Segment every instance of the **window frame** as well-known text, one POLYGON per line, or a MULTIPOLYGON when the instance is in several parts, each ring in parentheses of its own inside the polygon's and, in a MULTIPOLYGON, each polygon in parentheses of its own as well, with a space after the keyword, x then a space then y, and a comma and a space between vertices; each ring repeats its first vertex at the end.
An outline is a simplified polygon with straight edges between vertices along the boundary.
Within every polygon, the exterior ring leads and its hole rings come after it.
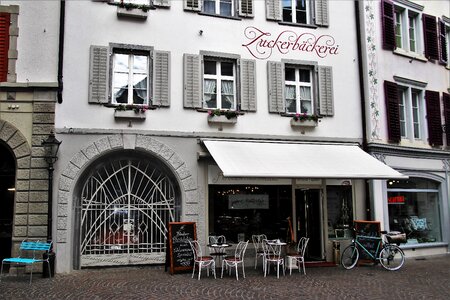
POLYGON ((417 55, 421 56, 424 50, 424 46, 423 45, 424 41, 420 31, 421 25, 420 27, 421 12, 410 7, 406 6, 399 5, 399 2, 394 2, 394 17, 396 44, 396 48, 394 52, 404 51, 408 54, 417 55), (410 24, 411 18, 413 19, 414 29, 414 35, 413 39, 415 43, 415 49, 411 50, 411 43, 410 45, 412 39, 410 31, 411 27, 410 24), (398 37, 397 27, 400 23, 400 33, 401 45, 398 45, 398 37), (399 14, 401 19, 402 20, 398 20, 399 14))
POLYGON ((237 59, 233 58, 227 58, 204 55, 202 62, 202 107, 205 109, 214 109, 236 111, 238 110, 238 105, 237 101, 238 97, 238 92, 237 88, 238 84, 238 72, 237 59), (216 80, 216 107, 208 107, 206 103, 205 96, 205 81, 209 79, 210 80, 216 80), (223 108, 222 101, 222 81, 230 81, 232 80, 233 84, 233 102, 230 108, 223 108), (228 76, 220 74, 221 69, 222 65, 220 64, 223 62, 233 62, 233 76, 228 76), (216 74, 205 74, 205 69, 204 65, 206 61, 212 62, 216 62, 216 74))
POLYGON ((318 99, 317 99, 315 90, 318 89, 318 82, 314 72, 314 66, 310 65, 302 65, 290 64, 288 63, 284 65, 284 88, 285 114, 305 114, 302 110, 302 102, 306 101, 310 102, 311 106, 310 112, 305 115, 309 115, 307 116, 315 115, 318 99), (288 100, 286 97, 286 90, 287 86, 295 86, 295 103, 296 111, 294 112, 288 111, 288 106, 287 104, 288 100), (301 92, 300 94, 301 87, 310 87, 310 93, 311 97, 309 100, 305 100, 301 99, 301 92), (294 69, 295 75, 295 81, 290 81, 286 80, 286 68, 294 69), (309 70, 309 82, 301 81, 300 70, 309 70))
POLYGON ((282 18, 282 22, 295 24, 304 25, 311 25, 312 16, 312 4, 310 0, 304 0, 305 2, 305 8, 306 22, 298 22, 297 17, 297 10, 298 12, 297 5, 297 0, 281 0, 281 6, 282 12, 281 14, 282 18), (284 19, 284 14, 285 6, 283 5, 285 1, 287 1, 291 2, 290 8, 291 14, 291 21, 288 21, 284 19), (295 9, 296 13, 294 15, 293 12, 295 9))
POLYGON ((402 140, 418 141, 425 142, 424 136, 425 134, 424 125, 426 121, 425 118, 425 105, 424 90, 410 85, 398 84, 399 110, 400 129, 401 135, 402 140), (413 100, 414 95, 417 95, 417 107, 413 105, 414 99, 413 100), (417 119, 416 121, 414 111, 416 107, 418 111, 417 115, 417 119), (417 124, 418 132, 414 125, 417 124), (402 118, 402 111, 403 113, 404 118, 402 118), (418 134, 418 137, 415 136, 418 134))

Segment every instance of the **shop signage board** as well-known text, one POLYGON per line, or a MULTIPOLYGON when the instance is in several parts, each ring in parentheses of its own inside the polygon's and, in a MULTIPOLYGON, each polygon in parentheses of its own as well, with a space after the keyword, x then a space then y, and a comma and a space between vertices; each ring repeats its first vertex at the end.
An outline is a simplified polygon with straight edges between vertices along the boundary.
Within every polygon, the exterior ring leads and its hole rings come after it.
POLYGON ((388 204, 405 204, 405 196, 392 196, 394 197, 389 197, 388 200, 388 204))
MULTIPOLYGON (((356 233, 356 235, 360 236, 359 241, 372 255, 376 255, 377 246, 378 248, 379 239, 375 239, 381 237, 381 227, 380 222, 376 221, 368 221, 354 220, 354 226, 356 233)), ((362 259, 371 259, 363 249, 360 249, 360 254, 362 259)))
POLYGON ((269 209, 269 196, 266 194, 237 194, 233 195, 228 195, 228 208, 231 209, 269 209))
POLYGON ((168 227, 169 229, 169 236, 168 240, 169 244, 168 249, 168 258, 170 265, 170 274, 174 274, 180 271, 187 271, 192 270, 194 264, 193 259, 193 253, 188 240, 196 240, 196 222, 170 222, 168 227))

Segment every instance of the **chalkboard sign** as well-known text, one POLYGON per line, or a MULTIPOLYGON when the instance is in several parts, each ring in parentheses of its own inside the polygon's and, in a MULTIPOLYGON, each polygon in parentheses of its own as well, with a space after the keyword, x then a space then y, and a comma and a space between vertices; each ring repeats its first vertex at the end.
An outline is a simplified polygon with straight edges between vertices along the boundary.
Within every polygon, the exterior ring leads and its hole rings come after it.
MULTIPOLYGON (((376 221, 366 221, 354 220, 354 226, 356 233, 359 237, 358 236, 358 240, 371 254, 375 256, 380 239, 381 235, 380 222, 376 221)), ((362 259, 371 259, 369 255, 362 249, 360 249, 360 254, 362 259)))
POLYGON ((196 240, 196 226, 195 222, 169 222, 169 249, 170 273, 173 274, 178 271, 183 271, 192 270, 193 266, 193 253, 188 240, 196 240))

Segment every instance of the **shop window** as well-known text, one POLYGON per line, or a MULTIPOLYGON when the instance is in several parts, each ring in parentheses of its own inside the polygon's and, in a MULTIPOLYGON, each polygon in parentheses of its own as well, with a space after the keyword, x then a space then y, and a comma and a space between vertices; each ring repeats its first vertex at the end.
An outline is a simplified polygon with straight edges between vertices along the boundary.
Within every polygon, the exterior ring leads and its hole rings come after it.
POLYGON ((170 92, 169 88, 170 70, 170 52, 153 50, 153 48, 144 46, 119 44, 110 44, 110 46, 91 46, 90 53, 90 70, 89 103, 100 104, 112 104, 147 105, 157 107, 168 107, 170 104, 170 92))
POLYGON ((352 230, 353 218, 352 185, 336 186, 331 186, 327 186, 327 200, 328 222, 328 236, 330 239, 349 238, 353 236, 352 230))
POLYGON ((328 10, 329 0, 266 0, 266 18, 269 20, 278 21, 284 24, 308 26, 308 27, 323 26, 329 26, 329 8, 328 10))
POLYGON ((389 229, 406 233, 407 237, 407 244, 417 244, 437 242, 442 242, 440 210, 440 204, 439 183, 430 180, 417 178, 411 178, 407 180, 389 180, 388 185, 387 194, 389 221, 389 229))
POLYGON ((218 16, 238 19, 240 17, 253 17, 253 0, 184 0, 184 10, 188 11, 197 12, 202 14, 214 16, 218 16))
POLYGON ((266 234, 268 238, 288 239, 288 219, 292 214, 292 202, 291 186, 277 186, 215 185, 209 185, 209 235, 224 235, 227 241, 236 242, 240 240, 251 240, 252 234, 266 234))

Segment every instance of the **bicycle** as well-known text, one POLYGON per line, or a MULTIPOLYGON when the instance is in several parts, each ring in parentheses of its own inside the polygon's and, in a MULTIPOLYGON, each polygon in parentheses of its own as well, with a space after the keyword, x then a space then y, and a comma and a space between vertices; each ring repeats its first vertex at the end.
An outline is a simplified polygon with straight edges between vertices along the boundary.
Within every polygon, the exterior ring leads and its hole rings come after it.
POLYGON ((387 233, 386 231, 382 231, 382 236, 380 237, 365 236, 361 235, 356 235, 351 244, 343 250, 341 257, 341 264, 346 269, 351 269, 355 267, 359 259, 361 249, 373 260, 376 265, 378 262, 386 269, 392 271, 400 269, 403 265, 405 261, 405 256, 403 251, 397 244, 404 242, 403 239, 397 241, 395 245, 393 242, 393 233, 387 233), (368 240, 376 245, 375 252, 373 253, 363 244, 362 240, 368 240))

